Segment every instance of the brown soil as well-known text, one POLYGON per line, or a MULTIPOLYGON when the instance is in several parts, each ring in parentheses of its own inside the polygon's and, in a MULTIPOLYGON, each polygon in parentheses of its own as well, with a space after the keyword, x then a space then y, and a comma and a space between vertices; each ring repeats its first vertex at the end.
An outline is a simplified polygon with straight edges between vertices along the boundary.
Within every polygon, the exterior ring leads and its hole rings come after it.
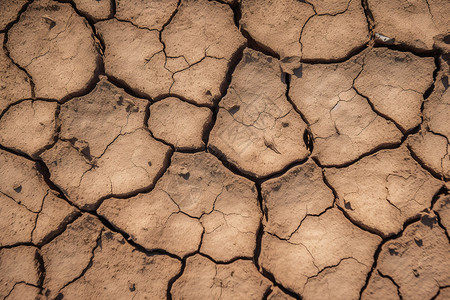
POLYGON ((311 299, 418 299, 450 299, 450 17, 449 0, 304 0, 0 0, 0 231, 0 300, 65 299, 267 299, 274 300, 311 299))

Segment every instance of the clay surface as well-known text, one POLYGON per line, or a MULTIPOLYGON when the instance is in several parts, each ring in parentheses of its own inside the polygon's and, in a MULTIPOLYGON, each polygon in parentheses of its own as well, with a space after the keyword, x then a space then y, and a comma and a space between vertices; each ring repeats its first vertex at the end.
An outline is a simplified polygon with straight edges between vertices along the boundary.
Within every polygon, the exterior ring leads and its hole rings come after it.
POLYGON ((442 65, 442 69, 437 76, 433 92, 424 104, 423 116, 424 122, 420 132, 408 138, 408 145, 411 150, 426 167, 437 175, 446 179, 450 179, 450 155, 449 157, 450 122, 446 121, 450 119, 450 93, 448 89, 449 68, 447 63, 441 61, 442 65))
POLYGON ((38 249, 34 247, 24 246, 20 246, 13 248, 8 248, 0 249, 0 275, 1 273, 0 282, 0 297, 5 298, 12 293, 19 283, 22 283, 37 286, 40 284, 40 277, 39 264, 37 260, 38 253, 38 249))
POLYGON ((25 6, 28 1, 26 0, 13 0, 9 1, 1 1, 0 4, 0 10, 2 13, 0 16, 0 30, 5 30, 7 25, 15 21, 20 10, 25 6))
POLYGON ((450 3, 446 0, 31 0, 0 0, 0 299, 35 300, 107 299, 328 300, 450 300, 450 80, 450 3))
POLYGON ((449 285, 450 278, 448 273, 450 258, 450 253, 448 247, 449 242, 444 230, 437 225, 436 218, 433 214, 423 214, 421 220, 407 227, 402 236, 383 245, 379 258, 379 263, 377 267, 384 274, 390 277, 399 287, 399 291, 403 297, 410 299, 426 299, 431 298, 439 292, 440 287, 444 287, 449 285))
POLYGON ((3 229, 0 233, 0 247, 16 245, 26 243, 40 244, 62 231, 65 226, 76 215, 76 210, 50 190, 33 162, 5 151, 0 150, 0 172, 2 175, 2 179, 0 183, 0 224, 3 229))
POLYGON ((41 154, 43 160, 51 171, 53 180, 63 191, 69 199, 79 206, 90 209, 94 207, 102 197, 131 193, 153 185, 154 181, 160 174, 166 164, 171 151, 169 147, 160 142, 156 141, 144 127, 144 119, 147 102, 127 95, 120 89, 103 79, 91 93, 85 96, 73 99, 62 106, 60 116, 62 124, 59 141, 50 149, 41 154))
MULTIPOLYGON (((79 12, 85 17, 89 18, 90 20, 97 21, 101 20, 106 19, 112 16, 113 12, 113 1, 109 0, 72 0, 79 12)), ((64 0, 62 2, 68 2, 70 1, 64 0)))
POLYGON ((139 27, 146 28, 152 30, 162 30, 164 25, 168 22, 171 16, 175 13, 178 6, 178 0, 158 0, 154 1, 128 0, 116 0, 116 12, 115 17, 120 20, 125 20, 130 22, 139 27))
POLYGON ((321 296, 328 300, 336 297, 340 299, 351 298, 357 298, 372 264, 374 252, 382 238, 364 231, 355 226, 336 208, 332 208, 319 215, 306 217, 291 236, 285 240, 270 232, 265 232, 262 238, 261 256, 259 262, 262 267, 276 277, 285 287, 302 295, 307 299, 316 299, 321 296))
POLYGON ((336 0, 332 3, 317 1, 301 2, 292 0, 288 1, 269 1, 243 0, 241 5, 242 9, 242 17, 240 22, 243 30, 262 47, 279 56, 283 64, 283 68, 286 72, 291 73, 300 66, 300 60, 329 61, 342 60, 361 47, 369 41, 369 35, 367 21, 361 3, 355 0, 347 1, 336 0))

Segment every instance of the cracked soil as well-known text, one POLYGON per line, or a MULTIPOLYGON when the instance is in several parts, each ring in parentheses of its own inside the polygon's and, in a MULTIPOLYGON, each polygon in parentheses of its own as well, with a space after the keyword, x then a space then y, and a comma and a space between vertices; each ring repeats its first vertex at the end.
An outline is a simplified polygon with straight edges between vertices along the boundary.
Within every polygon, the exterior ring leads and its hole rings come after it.
POLYGON ((0 263, 0 300, 142 299, 243 300, 339 299, 384 300, 450 300, 450 0, 4 0, 0 0, 0 263))

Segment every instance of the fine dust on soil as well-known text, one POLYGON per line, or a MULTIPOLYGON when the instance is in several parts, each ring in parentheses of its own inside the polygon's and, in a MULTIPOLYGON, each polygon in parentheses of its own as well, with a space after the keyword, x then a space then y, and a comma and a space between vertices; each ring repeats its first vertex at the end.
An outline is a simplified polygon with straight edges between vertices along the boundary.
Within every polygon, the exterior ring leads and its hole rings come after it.
POLYGON ((0 225, 0 300, 65 299, 269 299, 274 300, 307 299, 413 299, 450 299, 450 91, 450 2, 446 0, 101 0, 0 0, 0 225))

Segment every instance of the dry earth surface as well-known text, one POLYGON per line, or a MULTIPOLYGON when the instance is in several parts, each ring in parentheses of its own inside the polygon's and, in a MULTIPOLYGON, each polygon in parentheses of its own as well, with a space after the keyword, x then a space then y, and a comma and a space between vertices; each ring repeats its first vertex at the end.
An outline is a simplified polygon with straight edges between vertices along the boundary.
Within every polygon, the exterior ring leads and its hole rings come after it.
POLYGON ((264 299, 277 300, 306 299, 450 300, 450 1, 441 0, 0 0, 0 255, 0 300, 67 299, 264 299))

